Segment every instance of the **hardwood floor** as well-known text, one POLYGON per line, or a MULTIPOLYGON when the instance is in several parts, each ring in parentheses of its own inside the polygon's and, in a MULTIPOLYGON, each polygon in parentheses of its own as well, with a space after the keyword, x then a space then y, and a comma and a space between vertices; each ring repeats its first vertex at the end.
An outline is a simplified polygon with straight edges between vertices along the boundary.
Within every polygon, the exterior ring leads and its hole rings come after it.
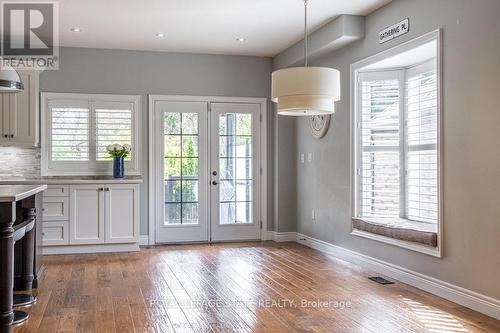
POLYGON ((356 266, 295 243, 250 243, 205 245, 161 246, 142 250, 136 253, 45 256, 46 273, 38 293, 38 303, 27 310, 31 316, 28 322, 15 328, 14 332, 211 332, 458 332, 500 332, 500 322, 478 313, 401 283, 383 286, 366 279, 372 274, 356 266))

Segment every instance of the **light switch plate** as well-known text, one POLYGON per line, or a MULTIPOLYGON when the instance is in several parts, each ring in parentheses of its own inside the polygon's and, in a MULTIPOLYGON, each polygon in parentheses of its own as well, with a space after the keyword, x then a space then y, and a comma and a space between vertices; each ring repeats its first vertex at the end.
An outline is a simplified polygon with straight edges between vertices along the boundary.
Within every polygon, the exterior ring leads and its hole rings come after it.
POLYGON ((307 160, 310 164, 313 160, 313 155, 311 152, 307 154, 307 160))

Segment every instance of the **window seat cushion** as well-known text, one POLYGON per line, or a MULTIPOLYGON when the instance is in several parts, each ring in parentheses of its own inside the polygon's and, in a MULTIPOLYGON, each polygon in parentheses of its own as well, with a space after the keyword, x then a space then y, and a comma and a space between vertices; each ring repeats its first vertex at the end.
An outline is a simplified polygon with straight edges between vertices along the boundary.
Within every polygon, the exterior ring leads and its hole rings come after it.
POLYGON ((369 221, 357 218, 353 218, 353 228, 359 230, 395 239, 423 244, 428 246, 435 247, 437 246, 437 226, 432 224, 424 223, 420 223, 402 219, 398 219, 397 221, 384 219, 369 221))

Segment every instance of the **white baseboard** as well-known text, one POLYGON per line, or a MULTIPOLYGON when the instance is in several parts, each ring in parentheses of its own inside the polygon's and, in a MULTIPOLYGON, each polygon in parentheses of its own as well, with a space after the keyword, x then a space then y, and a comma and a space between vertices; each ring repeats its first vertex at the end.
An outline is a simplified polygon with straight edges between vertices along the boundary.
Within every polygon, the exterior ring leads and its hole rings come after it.
POLYGON ((293 241, 293 242, 297 241, 297 233, 295 232, 282 232, 268 231, 267 239, 269 240, 273 240, 276 242, 288 242, 293 241))
POLYGON ((432 277, 374 258, 369 256, 334 245, 299 233, 289 232, 272 232, 273 239, 278 242, 293 240, 301 244, 332 255, 343 260, 357 264, 366 269, 372 270, 394 279, 448 300, 484 314, 500 320, 500 300, 466 289, 432 277))
POLYGON ((148 246, 149 244, 149 235, 140 235, 139 244, 141 246, 148 246))
POLYGON ((130 252, 139 251, 139 243, 133 243, 131 244, 118 244, 96 245, 81 245, 59 246, 47 246, 43 247, 43 255, 73 254, 96 253, 122 252, 130 252))

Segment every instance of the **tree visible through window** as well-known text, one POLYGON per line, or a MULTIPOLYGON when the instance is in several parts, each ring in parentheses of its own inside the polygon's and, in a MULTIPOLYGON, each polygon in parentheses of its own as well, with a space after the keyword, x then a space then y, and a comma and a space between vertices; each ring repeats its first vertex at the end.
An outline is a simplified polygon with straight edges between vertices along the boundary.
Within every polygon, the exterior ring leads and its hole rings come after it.
POLYGON ((198 224, 198 210, 199 206, 198 197, 199 166, 198 145, 198 113, 165 112, 164 117, 164 157, 165 201, 165 224, 198 224))

